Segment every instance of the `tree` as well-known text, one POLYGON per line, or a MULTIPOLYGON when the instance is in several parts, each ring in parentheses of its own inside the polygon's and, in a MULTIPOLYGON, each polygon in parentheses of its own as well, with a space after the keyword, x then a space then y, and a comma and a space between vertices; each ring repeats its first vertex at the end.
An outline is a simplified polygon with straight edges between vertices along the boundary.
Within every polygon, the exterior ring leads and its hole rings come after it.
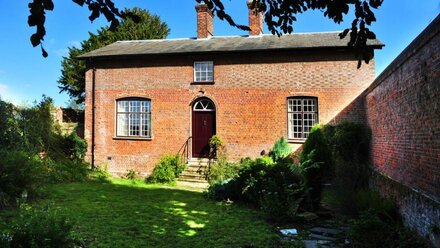
MULTIPOLYGON (((380 7, 384 0, 290 0, 251 0, 252 4, 259 12, 263 12, 268 29, 274 34, 280 35, 293 32, 293 24, 296 20, 296 15, 311 10, 320 10, 324 16, 339 24, 349 12, 351 6, 354 10, 355 17, 350 28, 345 29, 340 35, 341 39, 345 37, 349 34, 350 38, 348 45, 357 50, 359 62, 358 67, 363 59, 367 64, 371 57, 372 49, 366 46, 368 39, 376 39, 375 34, 368 28, 376 19, 372 9, 376 9, 380 7)), ((112 0, 71 0, 75 3, 81 6, 87 6, 91 13, 89 18, 92 22, 102 14, 111 23, 110 28, 115 29, 119 24, 121 20, 131 19, 135 22, 139 22, 140 18, 135 13, 126 10, 120 11, 116 8, 112 0)), ((45 28, 45 11, 52 11, 54 7, 53 0, 32 0, 29 4, 30 14, 28 20, 29 26, 37 26, 36 32, 31 37, 31 41, 34 47, 40 45, 41 47, 43 56, 46 57, 47 53, 42 46, 42 42, 46 33, 45 28)), ((243 30, 249 30, 249 26, 236 24, 232 17, 227 13, 222 2, 225 0, 194 0, 199 3, 205 2, 209 8, 219 19, 227 21, 230 25, 243 30)))
POLYGON ((78 104, 84 103, 85 97, 85 74, 86 68, 85 61, 77 59, 77 56, 96 49, 103 47, 119 40, 160 39, 165 38, 169 33, 169 29, 165 23, 161 21, 159 17, 155 15, 151 15, 148 11, 137 8, 129 9, 123 11, 133 13, 140 18, 140 21, 136 23, 131 19, 123 19, 121 23, 114 30, 110 27, 104 27, 98 30, 97 34, 89 33, 89 38, 81 42, 81 47, 68 47, 69 53, 68 57, 63 57, 61 76, 58 81, 61 92, 67 92, 70 96, 78 104))

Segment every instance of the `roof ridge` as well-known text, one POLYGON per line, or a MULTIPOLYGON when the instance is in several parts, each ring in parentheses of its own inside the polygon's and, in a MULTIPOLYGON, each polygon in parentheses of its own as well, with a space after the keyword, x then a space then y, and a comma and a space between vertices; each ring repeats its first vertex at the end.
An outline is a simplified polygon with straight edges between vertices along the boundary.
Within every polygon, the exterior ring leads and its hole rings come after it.
MULTIPOLYGON (((204 41, 213 39, 234 38, 240 38, 238 37, 247 38, 259 38, 264 37, 275 36, 277 35, 269 34, 262 34, 253 36, 247 35, 233 35, 217 36, 213 36, 206 38, 201 39, 196 37, 177 38, 161 39, 155 39, 133 40, 127 40, 115 41, 118 43, 132 43, 153 42, 173 41, 184 40, 197 40, 204 41)), ((287 34, 282 34, 281 37, 283 36, 298 35, 312 35, 321 34, 340 33, 344 31, 325 31, 323 32, 303 32, 287 34)))

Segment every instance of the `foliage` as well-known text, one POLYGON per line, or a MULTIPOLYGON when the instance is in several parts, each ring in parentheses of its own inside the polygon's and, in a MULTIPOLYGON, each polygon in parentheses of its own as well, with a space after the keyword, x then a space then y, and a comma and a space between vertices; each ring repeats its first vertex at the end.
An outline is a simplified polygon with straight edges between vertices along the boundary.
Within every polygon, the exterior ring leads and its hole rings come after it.
POLYGON ((41 183, 42 175, 42 168, 43 166, 40 159, 36 156, 31 156, 25 152, 13 151, 0 151, 0 207, 10 205, 15 203, 16 199, 23 197, 21 196, 31 197, 35 195, 36 190, 41 183))
POLYGON ((127 172, 124 176, 124 178, 131 180, 135 180, 137 178, 136 174, 137 174, 135 170, 133 169, 128 170, 127 172))
POLYGON ((9 230, 3 231, 2 235, 0 235, 0 243, 1 247, 55 247, 78 247, 80 244, 80 240, 76 237, 72 231, 74 224, 68 220, 57 212, 50 209, 51 208, 33 209, 27 205, 21 206, 21 211, 18 218, 13 222, 9 224, 9 230))
POLYGON ((69 157, 70 158, 74 160, 83 160, 87 151, 87 142, 83 139, 80 138, 76 133, 77 132, 73 132, 65 138, 65 147, 66 151, 65 152, 69 157))
POLYGON ((332 152, 334 156, 346 161, 367 162, 369 155, 369 147, 370 133, 365 126, 360 124, 350 123, 345 122, 340 124, 336 126, 325 126, 324 131, 331 146, 332 152))
POLYGON ((120 40, 136 40, 159 39, 165 38, 169 33, 169 29, 165 23, 161 21, 159 17, 151 14, 147 11, 139 8, 135 8, 131 9, 125 9, 124 12, 128 13, 132 13, 140 17, 139 22, 135 22, 131 19, 124 19, 116 29, 112 29, 108 27, 104 27, 98 30, 97 34, 89 33, 89 38, 81 43, 81 47, 69 47, 69 56, 63 58, 61 76, 58 81, 61 90, 66 92, 80 104, 84 103, 85 91, 85 82, 86 62, 77 58, 80 55, 105 46, 120 40))
POLYGON ((11 104, 0 101, 0 125, 6 129, 0 132, 0 142, 2 146, 0 166, 0 182, 1 186, 0 193, 0 205, 8 205, 13 203, 16 198, 25 193, 31 197, 35 195, 35 190, 40 184, 49 183, 68 182, 85 180, 87 176, 87 165, 83 160, 86 149, 86 142, 74 134, 72 134, 66 137, 62 135, 59 129, 52 119, 51 111, 53 108, 52 99, 44 96, 41 101, 29 107, 17 108, 11 104))
POLYGON ((0 148, 5 149, 15 150, 21 148, 24 140, 21 133, 20 128, 19 122, 17 117, 18 115, 18 110, 13 104, 5 102, 0 99, 0 148))
POLYGON ((89 177, 94 180, 101 182, 109 182, 111 175, 108 171, 108 163, 107 165, 106 163, 99 166, 96 166, 93 171, 89 174, 89 177))
POLYGON ((272 220, 278 221, 286 221, 293 220, 297 214, 305 199, 304 180, 300 168, 294 165, 280 164, 270 168, 268 171, 264 180, 264 187, 259 204, 264 213, 272 220))
POLYGON ((180 174, 184 169, 185 168, 185 164, 181 161, 180 157, 175 155, 165 155, 160 159, 158 163, 155 167, 152 173, 146 180, 149 183, 169 183, 174 181, 180 174))
POLYGON ((210 157, 216 158, 210 166, 207 175, 208 180, 210 184, 214 184, 218 182, 222 182, 226 180, 230 179, 236 176, 238 172, 239 166, 236 164, 229 162, 228 163, 226 149, 223 140, 217 135, 213 135, 211 138, 209 143, 210 147, 210 157))
POLYGON ((354 247, 367 248, 389 248, 397 248, 428 247, 421 239, 408 231, 399 223, 393 220, 382 216, 373 210, 369 210, 362 213, 359 218, 352 221, 351 227, 349 233, 349 237, 354 247))
POLYGON ((207 177, 210 184, 214 184, 218 182, 222 182, 226 180, 231 179, 238 175, 238 172, 240 168, 238 164, 233 163, 221 160, 219 162, 219 160, 212 164, 211 164, 208 172, 208 176, 207 177))
POLYGON ((313 209, 317 209, 320 207, 320 203, 322 191, 322 185, 325 179, 331 175, 332 159, 331 152, 326 139, 319 125, 315 125, 311 130, 307 139, 304 144, 301 159, 301 166, 303 169, 306 180, 307 186, 310 190, 309 191, 313 209))
POLYGON ((220 200, 232 200, 250 203, 264 211, 271 220, 280 221, 284 221, 293 219, 302 205, 305 198, 305 193, 304 180, 299 167, 288 163, 274 163, 271 157, 262 157, 254 160, 247 158, 241 160, 237 176, 231 179, 211 184, 208 190, 207 196, 213 199, 220 200))
POLYGON ((292 150, 289 144, 285 138, 283 137, 282 136, 279 140, 275 141, 274 145, 272 148, 269 152, 269 156, 273 159, 273 161, 277 162, 280 160, 285 158, 291 154, 292 150))
MULTIPOLYGON (((350 27, 344 30, 340 35, 341 39, 349 34, 350 40, 348 44, 356 49, 359 61, 359 68, 363 59, 367 64, 372 57, 373 48, 367 47, 367 41, 370 39, 375 39, 376 35, 367 27, 377 20, 372 9, 378 9, 382 4, 383 0, 371 0, 367 1, 363 0, 343 1, 311 0, 291 1, 253 0, 251 4, 259 12, 263 12, 266 25, 271 33, 279 35, 293 32, 293 23, 297 20, 296 16, 309 10, 318 10, 322 12, 324 16, 332 20, 338 24, 342 22, 345 16, 349 16, 350 8, 354 9, 354 19, 350 27)), ((91 13, 89 18, 92 22, 102 14, 111 24, 110 29, 114 30, 121 20, 125 20, 132 19, 135 23, 139 23, 142 19, 136 14, 128 10, 120 11, 114 4, 113 0, 71 0, 81 6, 86 5, 91 13)), ((30 14, 28 18, 28 25, 37 27, 36 31, 31 37, 31 42, 34 47, 40 45, 41 47, 43 56, 46 57, 47 53, 41 45, 46 33, 45 26, 45 19, 46 11, 52 11, 54 8, 53 0, 33 0, 29 5, 30 14)), ((199 3, 204 2, 212 12, 215 15, 221 20, 226 20, 230 25, 243 30, 251 30, 248 26, 236 24, 232 17, 227 13, 221 0, 195 0, 199 3)))
POLYGON ((30 107, 20 109, 18 119, 20 127, 20 131, 24 139, 23 148, 31 153, 36 153, 43 152, 50 153, 53 147, 55 150, 59 144, 53 144, 58 142, 57 131, 51 113, 52 108, 53 110, 53 100, 50 98, 43 95, 42 100, 30 107))
POLYGON ((223 140, 218 135, 214 135, 210 138, 209 142, 210 150, 210 157, 220 159, 218 158, 222 159, 226 156, 225 153, 225 146, 223 140))
POLYGON ((81 160, 74 160, 63 158, 53 159, 49 157, 41 159, 43 166, 43 171, 44 177, 42 181, 45 183, 50 183, 73 182, 79 182, 84 181, 87 179, 89 171, 89 164, 81 160))

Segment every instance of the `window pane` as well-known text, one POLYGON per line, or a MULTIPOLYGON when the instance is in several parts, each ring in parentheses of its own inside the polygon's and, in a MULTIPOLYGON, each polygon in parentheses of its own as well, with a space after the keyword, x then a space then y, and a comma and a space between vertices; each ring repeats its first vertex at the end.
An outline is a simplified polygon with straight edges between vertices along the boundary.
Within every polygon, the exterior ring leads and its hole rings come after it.
POLYGON ((128 112, 128 102, 126 101, 118 101, 118 112, 128 112))
POLYGON ((117 136, 128 136, 128 114, 118 114, 117 117, 117 136))

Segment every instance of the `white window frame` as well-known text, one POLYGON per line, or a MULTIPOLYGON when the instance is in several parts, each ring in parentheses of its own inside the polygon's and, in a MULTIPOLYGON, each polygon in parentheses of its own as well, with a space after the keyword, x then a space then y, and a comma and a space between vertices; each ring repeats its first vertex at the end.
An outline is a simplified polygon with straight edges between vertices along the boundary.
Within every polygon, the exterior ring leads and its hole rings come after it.
POLYGON ((115 104, 116 108, 116 127, 115 131, 117 138, 137 138, 152 139, 152 121, 151 117, 152 113, 152 102, 149 98, 135 97, 129 97, 117 99, 115 104), (126 128, 123 130, 119 129, 121 124, 120 119, 123 115, 126 120, 126 128), (121 110, 119 107, 119 104, 126 101, 126 108, 121 110), (131 105, 130 102, 139 102, 139 105, 131 105), (131 122, 134 121, 138 123, 137 126, 131 122), (132 110, 132 106, 134 108, 138 108, 138 110, 132 110), (145 101, 145 105, 141 104, 145 101))
POLYGON ((193 67, 193 76, 194 82, 207 83, 213 82, 214 80, 214 65, 213 61, 195 61, 193 67), (197 68, 200 63, 200 65, 204 64, 207 65, 206 70, 202 71, 197 71, 197 68), (197 73, 201 73, 199 74, 205 73, 204 78, 206 79, 202 80, 201 81, 202 76, 199 77, 201 78, 197 78, 197 73), (209 77, 209 73, 211 73, 211 77, 209 77))
POLYGON ((287 123, 288 139, 295 140, 306 140, 311 129, 315 124, 319 123, 318 114, 319 109, 318 106, 318 97, 288 97, 286 105, 287 105, 287 123), (300 108, 297 107, 300 106, 300 108))

